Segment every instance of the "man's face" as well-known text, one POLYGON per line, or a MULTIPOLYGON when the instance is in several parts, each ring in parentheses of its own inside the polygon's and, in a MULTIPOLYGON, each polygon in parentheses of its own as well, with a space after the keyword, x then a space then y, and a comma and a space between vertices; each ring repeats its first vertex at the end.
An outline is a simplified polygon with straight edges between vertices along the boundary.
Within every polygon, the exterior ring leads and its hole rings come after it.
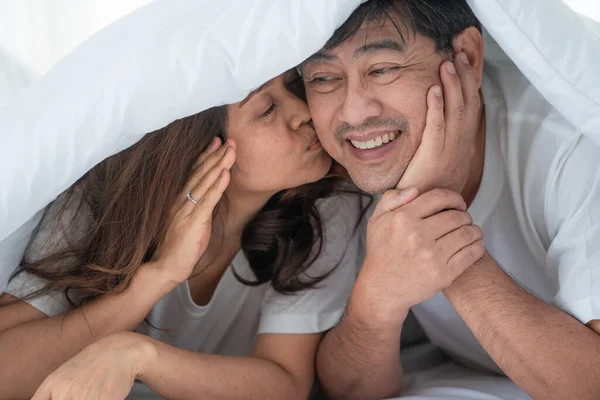
POLYGON ((389 20, 363 25, 356 35, 331 51, 318 53, 306 61, 302 66, 308 101, 315 126, 321 142, 328 153, 347 169, 352 179, 359 188, 371 193, 380 193, 395 186, 399 181, 420 144, 426 120, 426 95, 430 87, 436 84, 440 85, 439 68, 444 59, 436 50, 434 41, 421 35, 407 35, 404 45, 396 26, 389 20))

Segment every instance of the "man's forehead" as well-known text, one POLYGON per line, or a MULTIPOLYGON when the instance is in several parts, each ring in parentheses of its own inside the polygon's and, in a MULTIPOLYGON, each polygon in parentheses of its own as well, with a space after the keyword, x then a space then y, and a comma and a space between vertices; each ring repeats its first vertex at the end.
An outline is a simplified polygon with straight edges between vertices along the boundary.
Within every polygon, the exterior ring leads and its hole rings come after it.
POLYGON ((388 19, 385 21, 380 21, 364 23, 353 36, 347 39, 338 46, 331 48, 325 47, 307 59, 303 64, 318 61, 335 61, 341 58, 352 59, 356 59, 366 55, 380 51, 385 51, 394 52, 400 54, 406 54, 410 46, 413 41, 414 35, 401 34, 398 27, 388 19))

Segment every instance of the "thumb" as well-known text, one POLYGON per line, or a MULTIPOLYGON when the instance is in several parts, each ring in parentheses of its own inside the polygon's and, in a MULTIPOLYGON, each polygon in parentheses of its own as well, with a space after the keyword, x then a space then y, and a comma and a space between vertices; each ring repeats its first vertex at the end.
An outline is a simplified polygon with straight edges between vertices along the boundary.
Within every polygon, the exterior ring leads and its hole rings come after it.
POLYGON ((414 188, 403 189, 405 190, 393 189, 389 190, 385 192, 378 204, 373 214, 373 217, 381 215, 385 213, 391 212, 409 203, 418 197, 419 193, 418 189, 414 188))

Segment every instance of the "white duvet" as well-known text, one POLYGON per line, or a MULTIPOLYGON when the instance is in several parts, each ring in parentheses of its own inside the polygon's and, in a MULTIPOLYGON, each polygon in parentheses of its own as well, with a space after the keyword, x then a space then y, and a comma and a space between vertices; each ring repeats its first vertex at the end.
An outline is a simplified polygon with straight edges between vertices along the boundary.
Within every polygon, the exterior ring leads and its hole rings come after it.
MULTIPOLYGON (((156 0, 109 26, 89 39, 21 94, 0 108, 0 290, 18 264, 29 237, 39 218, 39 211, 89 169, 105 158, 133 144, 146 133, 159 128, 178 118, 196 113, 214 105, 239 101, 253 88, 300 62, 319 48, 362 0, 156 0)), ((584 133, 600 143, 600 81, 597 67, 600 63, 600 39, 560 0, 468 0, 470 4, 488 31, 544 96, 584 133)))

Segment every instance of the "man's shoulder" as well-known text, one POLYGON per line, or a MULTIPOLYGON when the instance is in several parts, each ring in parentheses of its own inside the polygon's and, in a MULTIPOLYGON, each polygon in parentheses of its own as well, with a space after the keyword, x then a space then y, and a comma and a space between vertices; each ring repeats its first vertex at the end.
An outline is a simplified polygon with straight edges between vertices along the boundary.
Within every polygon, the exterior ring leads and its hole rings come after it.
POLYGON ((527 173, 540 174, 545 177, 551 167, 568 153, 572 147, 583 141, 581 132, 564 117, 511 62, 500 61, 486 63, 486 73, 493 83, 498 94, 497 98, 502 102, 502 114, 501 119, 503 126, 500 130, 499 135, 505 165, 508 170, 518 169, 518 171, 508 171, 520 174, 527 173))

